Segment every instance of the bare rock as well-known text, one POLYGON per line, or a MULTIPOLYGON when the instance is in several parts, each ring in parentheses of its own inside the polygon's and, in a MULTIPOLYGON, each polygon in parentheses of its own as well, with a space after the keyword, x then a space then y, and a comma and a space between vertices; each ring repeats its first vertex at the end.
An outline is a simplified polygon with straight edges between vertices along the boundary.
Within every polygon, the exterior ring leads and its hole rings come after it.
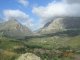
POLYGON ((41 60, 41 58, 36 55, 32 53, 24 53, 26 54, 22 54, 17 60, 41 60))

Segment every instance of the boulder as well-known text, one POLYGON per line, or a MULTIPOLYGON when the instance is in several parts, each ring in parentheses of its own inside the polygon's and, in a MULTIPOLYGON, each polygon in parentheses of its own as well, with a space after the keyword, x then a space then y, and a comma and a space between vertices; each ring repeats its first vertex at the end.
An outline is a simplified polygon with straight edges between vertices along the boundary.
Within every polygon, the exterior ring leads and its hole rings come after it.
POLYGON ((22 54, 17 60, 41 60, 41 58, 36 55, 32 53, 24 53, 26 54, 22 54))

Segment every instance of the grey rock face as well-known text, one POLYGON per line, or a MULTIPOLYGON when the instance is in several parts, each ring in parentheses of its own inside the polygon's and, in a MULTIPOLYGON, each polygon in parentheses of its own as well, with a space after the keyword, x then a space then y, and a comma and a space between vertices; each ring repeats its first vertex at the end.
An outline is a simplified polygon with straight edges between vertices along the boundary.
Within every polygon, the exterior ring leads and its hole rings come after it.
POLYGON ((76 29, 80 29, 80 17, 64 17, 62 18, 58 18, 54 19, 50 22, 45 24, 43 28, 42 28, 40 32, 43 33, 49 33, 53 32, 53 33, 66 30, 71 30, 71 29, 75 30, 76 29))

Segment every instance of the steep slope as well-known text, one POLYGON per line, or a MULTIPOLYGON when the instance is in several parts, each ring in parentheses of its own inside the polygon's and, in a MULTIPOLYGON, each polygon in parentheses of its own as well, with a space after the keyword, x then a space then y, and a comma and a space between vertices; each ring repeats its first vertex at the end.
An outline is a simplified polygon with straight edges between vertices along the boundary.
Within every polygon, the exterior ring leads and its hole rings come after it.
POLYGON ((28 29, 30 28, 28 28, 25 26, 24 26, 17 22, 17 20, 13 19, 14 20, 10 20, 0 24, 0 33, 1 31, 3 35, 11 37, 22 38, 28 35, 31 35, 33 33, 28 29))
POLYGON ((78 29, 79 31, 80 27, 80 17, 65 17, 61 18, 57 18, 53 20, 52 21, 45 24, 43 28, 42 28, 40 32, 43 33, 52 33, 53 31, 53 33, 67 30, 77 30, 78 29))

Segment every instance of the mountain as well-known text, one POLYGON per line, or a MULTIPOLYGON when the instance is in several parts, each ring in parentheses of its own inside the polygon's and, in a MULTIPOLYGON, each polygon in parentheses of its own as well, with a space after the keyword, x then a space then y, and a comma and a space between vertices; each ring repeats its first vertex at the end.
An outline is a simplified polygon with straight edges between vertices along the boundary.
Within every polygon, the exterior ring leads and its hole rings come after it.
POLYGON ((38 32, 43 33, 52 33, 64 31, 69 30, 80 30, 80 17, 64 17, 60 18, 56 18, 52 20, 45 24, 43 28, 40 28, 42 29, 38 32))
POLYGON ((29 28, 19 23, 17 20, 13 19, 11 20, 9 20, 5 22, 1 23, 0 24, 0 31, 3 35, 11 37, 19 38, 23 38, 28 35, 31 35, 32 33, 29 28))

